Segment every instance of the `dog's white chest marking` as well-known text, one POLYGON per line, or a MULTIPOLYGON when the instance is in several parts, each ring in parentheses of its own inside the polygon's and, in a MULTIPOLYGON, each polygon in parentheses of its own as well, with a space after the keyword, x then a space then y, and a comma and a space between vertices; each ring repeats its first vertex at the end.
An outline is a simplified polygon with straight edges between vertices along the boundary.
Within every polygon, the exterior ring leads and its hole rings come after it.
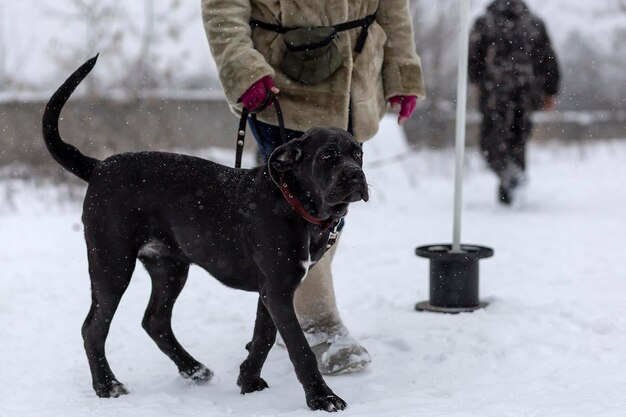
POLYGON ((310 242, 309 240, 308 257, 308 259, 304 260, 301 261, 301 265, 304 270, 303 275, 300 282, 302 283, 304 281, 308 274, 309 270, 313 263, 311 259, 311 255, 310 251, 311 247, 310 242))
POLYGON ((300 282, 303 282, 307 276, 308 274, 309 269, 312 264, 311 258, 309 253, 309 256, 307 260, 305 260, 301 261, 301 266, 303 267, 304 271, 304 273, 302 277, 300 282))

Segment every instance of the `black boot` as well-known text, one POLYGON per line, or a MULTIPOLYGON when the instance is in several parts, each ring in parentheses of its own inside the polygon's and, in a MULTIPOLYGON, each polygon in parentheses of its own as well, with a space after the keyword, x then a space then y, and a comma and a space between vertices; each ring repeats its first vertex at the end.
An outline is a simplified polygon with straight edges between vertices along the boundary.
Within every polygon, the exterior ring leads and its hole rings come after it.
POLYGON ((501 183, 498 190, 498 201, 503 204, 506 205, 511 205, 512 203, 512 192, 501 183))
POLYGON ((526 177, 524 172, 517 164, 510 163, 505 170, 500 173, 500 184, 498 190, 498 201, 505 205, 511 205, 514 200, 515 192, 518 188, 526 183, 526 177))

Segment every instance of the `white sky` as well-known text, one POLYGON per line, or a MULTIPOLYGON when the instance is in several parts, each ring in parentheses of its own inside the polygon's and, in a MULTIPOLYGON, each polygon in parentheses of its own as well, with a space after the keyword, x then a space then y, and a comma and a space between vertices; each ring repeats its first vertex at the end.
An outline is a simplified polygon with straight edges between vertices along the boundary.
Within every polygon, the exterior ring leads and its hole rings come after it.
MULTIPOLYGON (((53 16, 49 10, 71 10, 72 0, 0 0, 0 71, 32 84, 48 88, 59 79, 57 57, 67 53, 67 45, 84 45, 85 31, 84 24, 78 21, 53 16)), ((572 30, 579 30, 586 39, 593 39, 600 50, 607 50, 614 41, 616 27, 626 28, 626 14, 599 15, 596 11, 611 4, 614 0, 589 1, 585 0, 526 0, 532 9, 547 21, 549 31, 557 45, 562 44, 572 30)), ((181 37, 178 43, 161 42, 156 47, 163 61, 154 64, 175 66, 177 74, 181 75, 214 73, 214 67, 201 23, 199 0, 181 2, 181 10, 156 22, 157 30, 164 31, 166 25, 173 25, 180 30, 181 37)), ((117 1, 118 6, 130 15, 130 19, 138 29, 142 26, 142 1, 117 1)), ((473 0, 472 5, 473 17, 492 0, 473 0)), ((129 57, 136 53, 138 41, 126 43, 125 52, 129 57)), ((128 36, 133 36, 125 26, 122 31, 128 36)), ((161 8, 169 2, 157 1, 161 8)), ((114 62, 111 57, 107 62, 114 62)))

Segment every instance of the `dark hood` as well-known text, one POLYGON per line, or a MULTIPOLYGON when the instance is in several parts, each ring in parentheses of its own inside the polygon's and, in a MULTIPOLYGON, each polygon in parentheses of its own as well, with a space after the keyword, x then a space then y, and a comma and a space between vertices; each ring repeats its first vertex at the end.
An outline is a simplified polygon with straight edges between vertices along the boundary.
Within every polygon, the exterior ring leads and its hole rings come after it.
POLYGON ((514 19, 523 16, 528 13, 528 8, 524 1, 520 0, 495 0, 489 5, 487 9, 489 13, 496 15, 500 15, 505 17, 509 19, 514 19))

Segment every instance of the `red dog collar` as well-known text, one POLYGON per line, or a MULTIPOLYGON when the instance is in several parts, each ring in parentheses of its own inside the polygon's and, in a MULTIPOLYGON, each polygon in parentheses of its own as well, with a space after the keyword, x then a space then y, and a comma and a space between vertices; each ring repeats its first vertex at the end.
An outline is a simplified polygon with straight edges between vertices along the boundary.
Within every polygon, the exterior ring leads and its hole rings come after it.
POLYGON ((333 220, 330 216, 325 219, 319 219, 313 216, 303 208, 301 201, 291 193, 287 184, 281 176, 280 181, 280 188, 282 193, 284 197, 291 207, 299 213, 304 219, 313 224, 322 226, 325 230, 333 224, 333 220))

